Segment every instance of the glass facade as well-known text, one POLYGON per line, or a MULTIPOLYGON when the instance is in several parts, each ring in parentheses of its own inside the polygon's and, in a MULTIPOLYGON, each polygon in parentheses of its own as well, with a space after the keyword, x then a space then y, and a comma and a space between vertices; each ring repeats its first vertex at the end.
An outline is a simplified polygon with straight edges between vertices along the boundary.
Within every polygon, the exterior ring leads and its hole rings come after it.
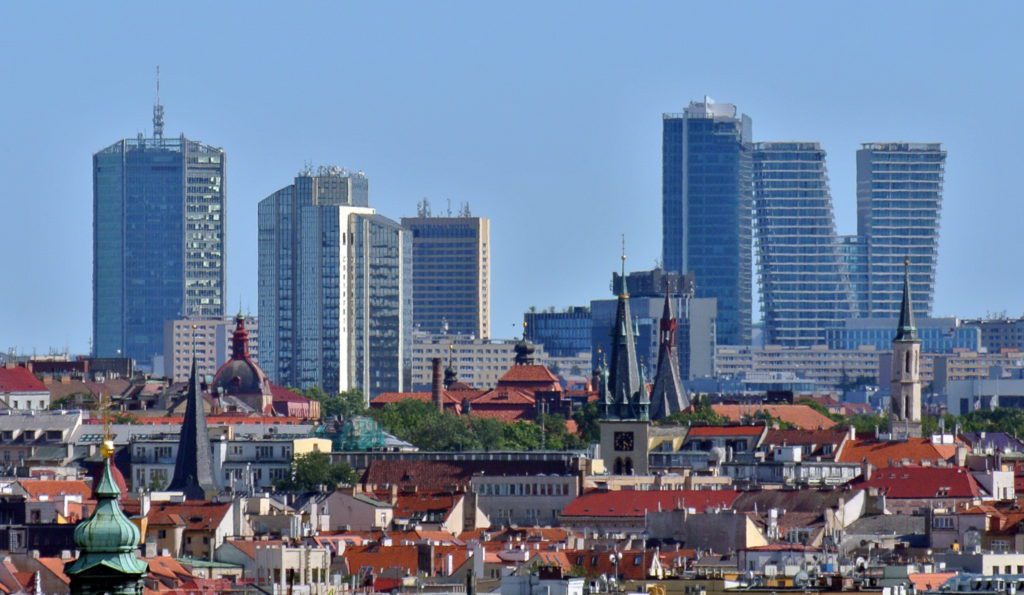
MULTIPOLYGON (((922 342, 921 351, 925 353, 952 353, 957 350, 979 351, 982 346, 982 334, 978 328, 964 325, 954 318, 919 318, 915 320, 918 335, 922 342)), ((860 319, 847 321, 842 327, 826 330, 828 348, 838 350, 854 350, 866 345, 873 346, 876 350, 886 352, 892 349, 894 330, 898 325, 898 318, 887 318, 883 319, 860 319)))
POLYGON ((412 285, 414 326, 418 330, 432 334, 449 334, 470 336, 486 339, 490 337, 490 262, 489 219, 469 216, 451 217, 420 216, 412 218, 403 218, 400 223, 412 233, 412 285))
POLYGON ((336 168, 321 168, 315 173, 307 170, 295 178, 294 184, 275 192, 259 203, 259 310, 261 317, 260 350, 262 368, 278 384, 307 388, 317 386, 330 393, 359 387, 369 399, 381 392, 404 390, 410 382, 411 298, 408 281, 410 234, 397 223, 378 215, 368 206, 366 176, 336 168))
POLYGON ((825 162, 825 152, 818 143, 798 142, 764 142, 755 144, 753 152, 754 206, 760 296, 764 321, 765 343, 793 347, 808 347, 825 343, 825 330, 836 326, 853 315, 853 295, 837 236, 825 162))
POLYGON ((914 311, 926 317, 932 312, 938 252, 939 229, 946 153, 939 143, 901 143, 865 143, 857 154, 857 186, 858 234, 865 240, 868 269, 867 308, 870 317, 896 317, 899 312, 902 294, 904 259, 909 258, 914 311))
POLYGON ((225 155, 223 150, 183 138, 141 138, 121 140, 93 156, 94 199, 93 352, 99 357, 125 355, 146 366, 163 351, 164 322, 185 317, 223 317, 225 285, 225 155))
POLYGON ((839 246, 844 268, 851 285, 853 296, 853 310, 855 317, 868 317, 868 302, 867 298, 868 286, 868 267, 866 243, 865 239, 855 235, 844 235, 839 237, 839 246))
POLYGON ((542 345, 549 356, 558 357, 571 357, 590 352, 592 345, 591 332, 592 322, 590 309, 586 307, 572 307, 562 311, 530 312, 524 313, 525 338, 532 343, 542 345))
POLYGON ((692 273, 695 277, 696 297, 717 298, 717 336, 720 343, 745 345, 750 343, 752 304, 751 291, 752 207, 751 119, 745 115, 737 116, 735 105, 717 104, 707 99, 703 102, 692 102, 682 114, 664 114, 663 119, 663 261, 665 269, 682 274, 692 273))

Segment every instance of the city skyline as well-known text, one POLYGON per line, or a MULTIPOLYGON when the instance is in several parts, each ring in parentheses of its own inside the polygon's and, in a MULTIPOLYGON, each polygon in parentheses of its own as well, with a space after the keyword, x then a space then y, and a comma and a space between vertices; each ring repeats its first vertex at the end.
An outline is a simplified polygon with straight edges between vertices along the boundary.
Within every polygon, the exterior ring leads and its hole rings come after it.
MULTIPOLYGON (((168 137, 181 133, 219 146, 232 155, 229 193, 227 309, 256 310, 256 202, 306 163, 337 163, 373 177, 378 212, 393 219, 411 215, 425 195, 436 204, 468 202, 494 226, 493 336, 512 336, 529 305, 561 307, 607 296, 607 274, 618 266, 618 234, 626 233, 630 270, 649 269, 660 252, 660 113, 675 111, 705 94, 736 105, 758 122, 755 139, 818 141, 826 152, 839 234, 855 231, 855 151, 863 141, 940 142, 949 151, 934 313, 969 317, 1002 310, 1016 316, 1020 282, 1009 274, 1014 222, 1024 219, 1024 207, 1014 199, 1009 150, 1019 119, 1014 113, 1000 129, 979 124, 993 108, 965 111, 966 101, 981 98, 1010 102, 1022 92, 1008 77, 991 77, 972 66, 980 60, 1020 53, 1007 18, 937 9, 926 18, 902 27, 884 50, 866 43, 862 59, 844 64, 841 49, 870 22, 866 11, 810 10, 809 19, 844 17, 852 26, 834 42, 819 34, 807 34, 822 47, 809 57, 807 40, 783 42, 776 51, 808 65, 827 63, 833 67, 812 95, 805 75, 772 82, 757 72, 772 56, 756 56, 728 71, 727 56, 713 64, 669 71, 665 54, 699 47, 710 35, 696 30, 688 40, 662 41, 649 34, 636 46, 598 43, 613 22, 637 36, 655 9, 628 16, 598 9, 584 17, 595 29, 573 42, 580 46, 579 69, 566 69, 568 42, 545 39, 544 30, 566 22, 572 11, 556 6, 549 24, 531 24, 539 40, 510 53, 507 33, 494 40, 446 41, 443 34, 467 30, 480 13, 470 10, 436 32, 416 30, 417 6, 393 23, 373 11, 333 9, 368 25, 350 44, 373 43, 371 31, 408 34, 428 50, 408 63, 388 58, 348 67, 369 78, 372 88, 339 102, 339 86, 330 86, 321 100, 291 97, 283 110, 272 110, 282 96, 260 97, 268 81, 286 83, 345 53, 313 38, 275 60, 258 53, 256 63, 228 77, 195 69, 201 57, 194 48, 177 55, 153 46, 131 53, 115 71, 102 72, 80 67, 112 48, 112 30, 155 13, 137 7, 118 24, 73 6, 55 19, 53 33, 74 39, 91 29, 78 56, 36 53, 3 73, 14 89, 34 87, 37 91, 0 98, 10 158, 2 165, 10 213, 2 229, 8 254, 27 254, 8 263, 15 288, 0 297, 0 348, 44 352, 51 347, 87 352, 91 333, 89 291, 91 272, 88 156, 118 137, 149 130, 154 65, 161 64, 168 137), (956 23, 965 34, 984 29, 976 44, 948 49, 929 35, 956 23), (559 244, 519 242, 524 230, 559 244), (480 45, 480 56, 451 61, 468 49, 480 45), (629 84, 608 86, 609 70, 629 84), (442 56, 450 56, 445 70, 429 66, 442 56), (891 70, 872 66, 882 56, 890 58, 891 70), (458 82, 465 93, 453 101, 449 89, 458 82), (650 68, 635 73, 637 60, 648 60, 650 68), (62 72, 51 80, 30 73, 62 72), (919 67, 912 74, 900 69, 912 63, 919 67), (57 91, 77 86, 75 95, 57 91)), ((752 22, 790 34, 789 25, 758 7, 746 7, 752 22)), ((13 31, 0 44, 10 55, 31 44, 25 32, 13 31)), ((253 31, 269 30, 274 18, 252 13, 253 31)), ((251 56, 237 47, 228 52, 226 70, 251 56)), ((875 28, 880 40, 897 33, 896 18, 875 28)), ((186 11, 163 14, 168 27, 185 24, 186 11)), ((211 20, 225 22, 232 9, 217 7, 211 20)), ((298 14, 278 18, 290 26, 304 17, 298 14)), ((698 17, 709 9, 696 7, 687 11, 698 17)), ((225 32, 227 41, 238 41, 238 33, 225 32)), ((749 34, 753 23, 737 25, 749 34)))

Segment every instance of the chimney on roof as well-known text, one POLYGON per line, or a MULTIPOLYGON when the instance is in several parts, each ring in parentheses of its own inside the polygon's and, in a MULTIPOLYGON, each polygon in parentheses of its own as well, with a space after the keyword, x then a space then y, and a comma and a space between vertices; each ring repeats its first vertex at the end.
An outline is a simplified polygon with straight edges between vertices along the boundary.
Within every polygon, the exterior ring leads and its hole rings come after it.
POLYGON ((435 356, 432 360, 432 377, 431 392, 432 402, 442 414, 444 409, 443 400, 443 394, 442 358, 435 356))

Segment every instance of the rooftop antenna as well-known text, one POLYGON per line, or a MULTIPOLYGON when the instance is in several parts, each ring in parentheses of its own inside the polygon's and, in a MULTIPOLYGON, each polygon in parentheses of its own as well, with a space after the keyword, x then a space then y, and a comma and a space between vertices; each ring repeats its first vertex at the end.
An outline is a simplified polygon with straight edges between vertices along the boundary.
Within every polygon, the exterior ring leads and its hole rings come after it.
POLYGON ((163 138, 164 123, 164 109, 160 102, 160 81, 159 77, 160 73, 160 68, 157 64, 156 71, 156 101, 153 108, 153 130, 154 138, 161 139, 163 138))

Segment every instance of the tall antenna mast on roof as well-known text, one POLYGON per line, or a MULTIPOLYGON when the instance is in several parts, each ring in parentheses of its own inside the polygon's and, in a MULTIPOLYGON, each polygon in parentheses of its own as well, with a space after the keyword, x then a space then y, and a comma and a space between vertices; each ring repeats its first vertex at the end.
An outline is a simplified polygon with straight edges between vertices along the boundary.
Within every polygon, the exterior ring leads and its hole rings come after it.
POLYGON ((160 102, 160 68, 157 64, 156 71, 156 101, 153 108, 153 132, 154 138, 161 139, 163 138, 164 123, 164 109, 160 102))

